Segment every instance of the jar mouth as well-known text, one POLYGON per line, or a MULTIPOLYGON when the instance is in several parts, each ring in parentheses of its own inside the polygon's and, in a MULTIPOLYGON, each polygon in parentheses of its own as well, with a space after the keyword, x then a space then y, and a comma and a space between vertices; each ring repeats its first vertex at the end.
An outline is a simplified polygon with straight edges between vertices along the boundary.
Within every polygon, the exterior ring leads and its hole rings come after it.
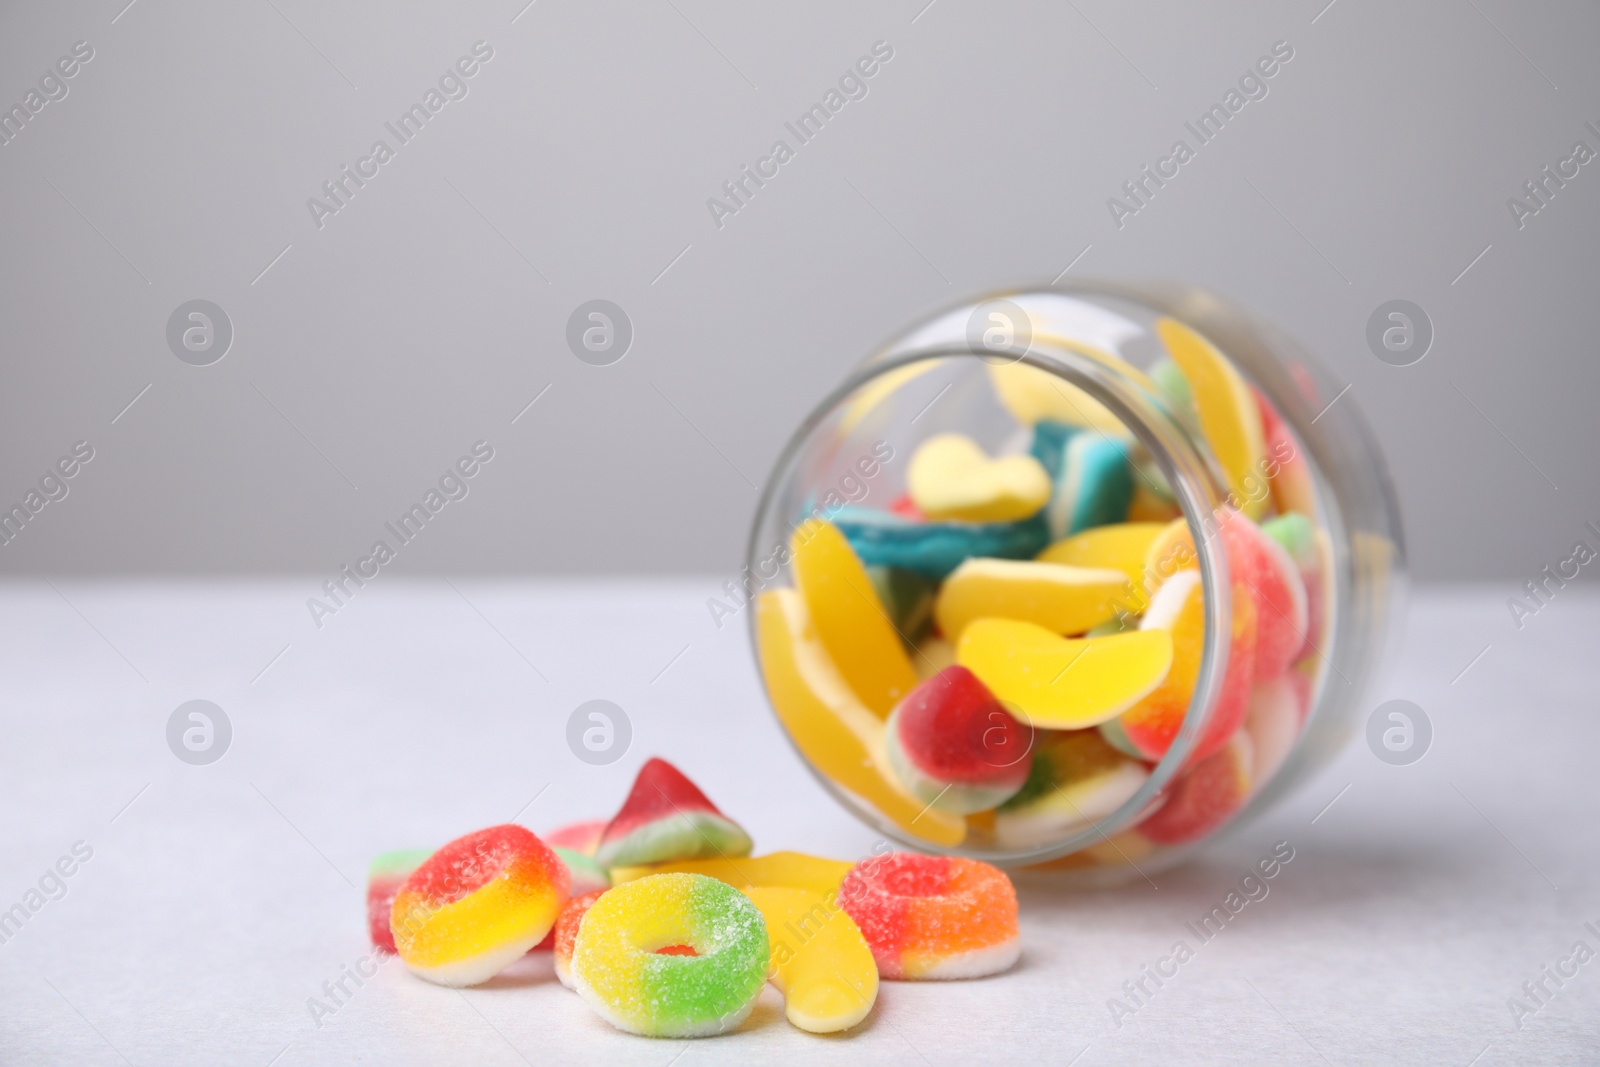
MULTIPOLYGON (((786 728, 784 738, 825 790, 852 813, 889 838, 911 848, 973 858, 1012 868, 1042 864, 1103 842, 1117 847, 1111 836, 1139 822, 1180 771, 1186 769, 1217 702, 1230 652, 1232 608, 1229 566, 1215 531, 1225 507, 1219 468, 1204 443, 1191 434, 1160 397, 1113 363, 1096 358, 1063 339, 1034 335, 1024 351, 1004 359, 1047 372, 1082 391, 1109 410, 1144 448, 1162 473, 1189 529, 1203 590, 1203 649, 1193 696, 1182 723, 1169 748, 1136 791, 1111 812, 1056 841, 1025 850, 936 845, 909 833, 834 782, 807 758, 786 728)), ((811 436, 835 410, 875 382, 916 364, 962 360, 997 361, 994 353, 970 345, 934 344, 888 351, 871 360, 823 399, 807 416, 785 446, 762 493, 745 555, 752 569, 762 557, 766 539, 763 534, 780 488, 787 482, 811 436)), ((1135 589, 1129 581, 1129 592, 1141 602, 1149 597, 1150 589, 1135 589)), ((753 645, 759 645, 755 613, 748 620, 753 645)))

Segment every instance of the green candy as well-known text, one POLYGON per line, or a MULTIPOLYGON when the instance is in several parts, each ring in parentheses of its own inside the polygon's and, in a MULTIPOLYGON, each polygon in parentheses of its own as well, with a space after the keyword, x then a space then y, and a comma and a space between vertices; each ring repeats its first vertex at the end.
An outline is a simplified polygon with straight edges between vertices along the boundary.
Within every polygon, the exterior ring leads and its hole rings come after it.
POLYGON ((721 1034, 738 1026, 747 1016, 766 981, 770 947, 765 921, 756 904, 734 887, 705 875, 667 872, 624 883, 600 895, 584 917, 575 940, 571 968, 575 988, 584 1001, 615 1027, 644 1036, 680 1038, 721 1034), (694 949, 694 955, 665 954, 659 950, 680 945, 694 949))

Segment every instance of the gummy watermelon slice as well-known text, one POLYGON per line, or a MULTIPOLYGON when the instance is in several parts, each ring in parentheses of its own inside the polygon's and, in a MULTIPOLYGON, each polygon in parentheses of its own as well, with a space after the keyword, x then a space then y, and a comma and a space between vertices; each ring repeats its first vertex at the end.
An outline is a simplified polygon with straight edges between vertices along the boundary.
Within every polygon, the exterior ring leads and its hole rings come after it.
POLYGON ((627 799, 602 833, 594 858, 603 867, 629 866, 719 856, 734 858, 750 855, 752 840, 740 826, 725 816, 685 775, 665 760, 651 757, 640 770, 627 799))

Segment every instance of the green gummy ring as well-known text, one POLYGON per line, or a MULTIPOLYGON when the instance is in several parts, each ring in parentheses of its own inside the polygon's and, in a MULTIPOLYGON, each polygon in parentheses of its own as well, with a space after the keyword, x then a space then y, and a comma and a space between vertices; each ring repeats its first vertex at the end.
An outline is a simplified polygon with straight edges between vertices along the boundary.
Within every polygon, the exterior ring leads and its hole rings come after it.
POLYGON ((648 876, 613 888, 598 898, 585 916, 574 943, 571 971, 577 993, 615 1027, 644 1036, 680 1038, 716 1035, 735 1028, 748 1015, 766 980, 770 949, 764 918, 750 899, 728 884, 699 874, 673 873, 648 876), (675 944, 693 947, 696 956, 662 955, 658 950, 675 944))

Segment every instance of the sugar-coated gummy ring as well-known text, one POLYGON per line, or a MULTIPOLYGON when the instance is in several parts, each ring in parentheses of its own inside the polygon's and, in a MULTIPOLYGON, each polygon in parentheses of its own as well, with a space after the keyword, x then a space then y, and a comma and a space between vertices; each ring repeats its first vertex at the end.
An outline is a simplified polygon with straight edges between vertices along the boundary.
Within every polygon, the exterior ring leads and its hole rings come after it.
POLYGON ((578 931, 592 904, 609 889, 600 889, 572 897, 561 910, 553 930, 553 964, 556 975, 561 984, 569 989, 575 988, 571 973, 571 960, 578 931))
POLYGON ((708 1036, 729 1031, 745 1019, 765 982, 769 959, 769 941, 763 916, 751 900, 732 886, 702 874, 670 873, 650 876, 612 888, 594 901, 580 922, 569 967, 576 990, 599 1014, 618 1028, 645 1036, 668 1037, 708 1036), (666 954, 659 950, 687 945, 696 955, 666 954))
POLYGON ((449 986, 466 986, 486 981, 535 946, 550 930, 570 891, 570 873, 560 858, 536 836, 521 826, 508 824, 477 831, 454 840, 437 851, 410 874, 395 897, 389 920, 398 954, 409 969, 425 979, 449 986))
POLYGON ((864 860, 853 868, 839 889, 838 904, 854 919, 869 944, 883 979, 948 979, 976 977, 1001 972, 1016 962, 1020 951, 1015 890, 1005 873, 986 863, 959 857, 933 857, 907 853, 893 853, 864 860))

